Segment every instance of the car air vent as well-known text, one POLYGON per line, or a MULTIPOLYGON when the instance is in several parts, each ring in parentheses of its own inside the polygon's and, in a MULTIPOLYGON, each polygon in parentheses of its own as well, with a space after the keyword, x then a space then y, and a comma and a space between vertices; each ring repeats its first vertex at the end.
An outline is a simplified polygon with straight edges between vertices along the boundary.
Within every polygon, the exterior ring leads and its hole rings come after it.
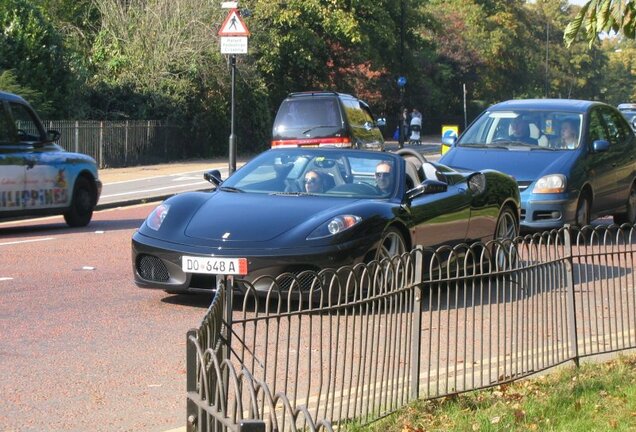
POLYGON ((169 273, 164 263, 157 257, 149 255, 140 255, 137 259, 137 271, 142 278, 146 280, 158 282, 167 282, 169 279, 169 273))
POLYGON ((517 181, 518 185, 520 192, 521 192, 525 191, 532 182, 530 181, 517 181))
POLYGON ((288 268, 286 272, 277 277, 277 284, 281 291, 285 293, 289 291, 290 289, 296 291, 306 292, 313 288, 314 290, 318 289, 321 285, 316 279, 319 269, 315 268, 304 268, 306 269, 288 268), (295 277, 288 274, 292 273, 295 277))

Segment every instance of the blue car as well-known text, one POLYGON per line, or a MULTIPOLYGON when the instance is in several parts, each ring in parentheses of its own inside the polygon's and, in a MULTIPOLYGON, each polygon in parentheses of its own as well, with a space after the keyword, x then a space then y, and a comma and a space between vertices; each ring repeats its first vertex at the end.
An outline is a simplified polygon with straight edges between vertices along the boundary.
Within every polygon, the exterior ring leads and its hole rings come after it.
POLYGON ((102 185, 99 179, 95 160, 84 154, 68 152, 55 143, 60 136, 59 132, 52 130, 46 131, 36 113, 22 97, 10 93, 0 92, 0 219, 28 216, 39 216, 57 214, 63 214, 68 226, 79 227, 87 225, 90 221, 101 192, 102 185))
POLYGON ((527 230, 540 230, 558 228, 567 223, 584 226, 597 217, 612 215, 616 223, 636 223, 636 137, 625 119, 616 108, 599 102, 577 100, 537 99, 533 100, 512 100, 493 105, 482 113, 464 132, 458 139, 444 138, 442 143, 452 148, 440 158, 440 163, 457 169, 478 170, 489 168, 510 174, 517 180, 521 195, 521 228, 527 230))

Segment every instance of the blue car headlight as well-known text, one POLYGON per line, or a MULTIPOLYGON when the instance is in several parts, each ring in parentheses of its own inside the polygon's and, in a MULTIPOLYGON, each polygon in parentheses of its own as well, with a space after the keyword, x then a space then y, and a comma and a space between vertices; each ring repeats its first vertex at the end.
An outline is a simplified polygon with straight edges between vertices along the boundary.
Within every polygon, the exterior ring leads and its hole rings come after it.
POLYGON ((157 232, 165 219, 168 213, 170 208, 169 204, 162 203, 153 210, 146 220, 146 225, 157 232))
POLYGON ((314 240, 336 235, 341 233, 349 229, 359 223, 362 219, 361 217, 354 215, 339 215, 322 224, 307 237, 307 240, 314 240))
POLYGON ((533 189, 533 193, 540 194, 545 194, 562 193, 566 191, 567 185, 567 179, 564 175, 558 174, 552 174, 541 177, 536 183, 533 189))

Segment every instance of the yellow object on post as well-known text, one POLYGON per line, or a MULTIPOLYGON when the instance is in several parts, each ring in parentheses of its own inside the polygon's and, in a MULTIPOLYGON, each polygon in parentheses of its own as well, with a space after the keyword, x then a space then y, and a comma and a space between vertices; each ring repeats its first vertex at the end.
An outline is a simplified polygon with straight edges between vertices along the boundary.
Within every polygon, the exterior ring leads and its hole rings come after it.
MULTIPOLYGON (((445 138, 452 138, 457 139, 459 132, 459 125, 442 125, 442 140, 445 138)), ((445 154, 450 148, 450 145, 442 143, 441 148, 441 155, 445 154)))

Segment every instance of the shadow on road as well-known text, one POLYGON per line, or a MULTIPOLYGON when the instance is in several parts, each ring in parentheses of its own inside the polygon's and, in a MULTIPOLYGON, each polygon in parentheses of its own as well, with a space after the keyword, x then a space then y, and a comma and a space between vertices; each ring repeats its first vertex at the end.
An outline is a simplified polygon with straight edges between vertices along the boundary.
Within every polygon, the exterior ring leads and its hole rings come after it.
POLYGON ((91 222, 88 226, 80 228, 71 228, 63 222, 55 222, 43 223, 36 220, 27 225, 12 226, 0 228, 0 238, 7 236, 20 236, 21 238, 38 237, 48 234, 67 234, 101 231, 129 230, 139 228, 143 222, 145 218, 134 218, 130 219, 110 220, 96 220, 91 222))
POLYGON ((201 293, 189 294, 169 294, 161 300, 164 303, 175 305, 187 306, 196 307, 203 309, 207 309, 210 305, 212 301, 214 295, 214 291, 211 291, 210 294, 201 293))

